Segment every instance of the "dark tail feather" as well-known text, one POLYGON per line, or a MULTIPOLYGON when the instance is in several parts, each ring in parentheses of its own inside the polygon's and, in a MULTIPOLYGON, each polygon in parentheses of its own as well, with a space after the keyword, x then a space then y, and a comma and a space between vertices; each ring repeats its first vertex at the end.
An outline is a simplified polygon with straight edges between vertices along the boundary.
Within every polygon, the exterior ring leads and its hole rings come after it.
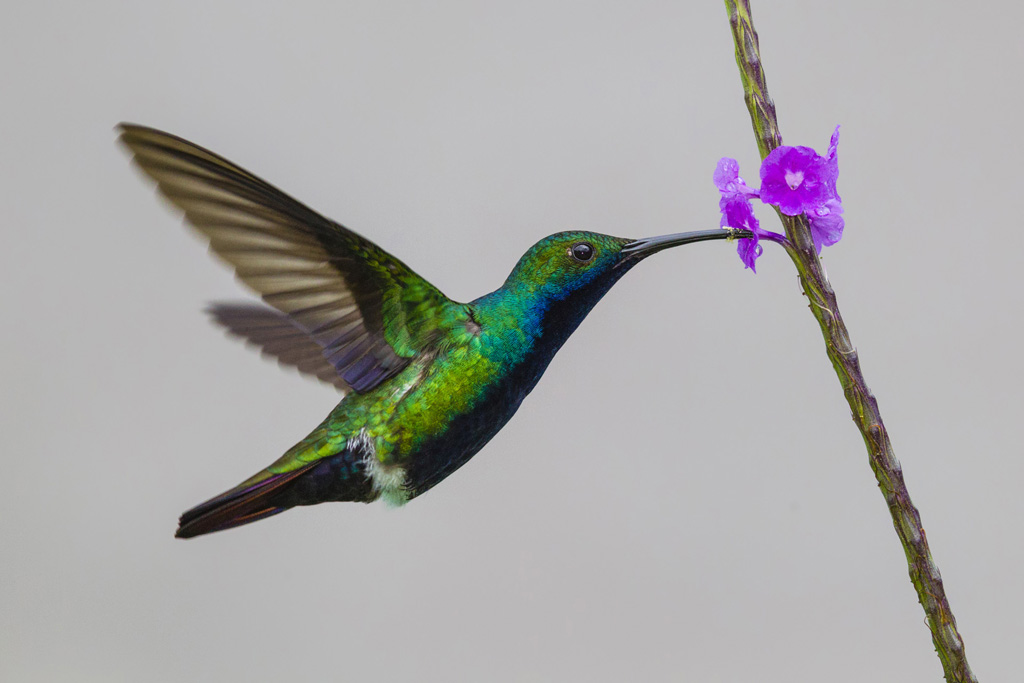
POLYGON ((189 538, 246 524, 283 512, 296 504, 286 496, 280 495, 289 484, 319 463, 314 462, 290 472, 270 475, 265 479, 251 484, 247 482, 191 509, 181 515, 175 536, 179 538, 189 538))
POLYGON ((295 506, 312 505, 329 501, 348 501, 371 502, 379 496, 364 468, 365 450, 346 447, 343 451, 301 466, 294 470, 278 474, 265 470, 234 488, 186 512, 181 516, 176 537, 187 538, 244 525, 276 514, 295 506))

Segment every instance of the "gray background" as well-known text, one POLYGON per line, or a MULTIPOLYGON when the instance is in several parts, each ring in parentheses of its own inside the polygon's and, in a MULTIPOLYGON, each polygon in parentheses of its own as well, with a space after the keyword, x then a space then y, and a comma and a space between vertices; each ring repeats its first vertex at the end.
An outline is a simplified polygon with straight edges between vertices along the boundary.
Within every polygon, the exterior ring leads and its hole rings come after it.
MULTIPOLYGON (((0 675, 4 681, 662 681, 938 681, 941 674, 884 504, 789 260, 770 244, 754 277, 725 244, 702 244, 657 256, 619 283, 566 346, 517 417, 464 469, 407 508, 327 504, 188 543, 172 539, 177 514, 265 466, 319 422, 337 400, 332 390, 280 370, 212 329, 200 312, 206 301, 246 295, 130 167, 111 130, 122 119, 160 127, 209 146, 391 250, 454 298, 468 300, 499 285, 524 249, 547 233, 576 227, 631 237, 718 225, 711 175, 719 156, 734 156, 755 183, 757 159, 721 2, 556 2, 477 3, 6 3, 0 35, 0 194, 3 242, 0 257, 3 494, 0 498, 0 675)), ((754 2, 763 51, 786 142, 825 148, 834 124, 843 123, 841 189, 847 211, 847 236, 824 260, 923 518, 976 672, 984 680, 1015 680, 1020 672, 1022 520, 1020 201, 1021 6, 1017 3, 807 2, 754 2)))

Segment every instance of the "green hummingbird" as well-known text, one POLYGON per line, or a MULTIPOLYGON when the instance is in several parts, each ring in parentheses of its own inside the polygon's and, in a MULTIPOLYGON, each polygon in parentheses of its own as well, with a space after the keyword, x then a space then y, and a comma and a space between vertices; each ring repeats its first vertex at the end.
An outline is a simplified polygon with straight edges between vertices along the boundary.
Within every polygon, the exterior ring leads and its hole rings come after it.
POLYGON ((268 467, 233 488, 181 514, 176 536, 188 538, 251 523, 297 506, 332 501, 387 502, 400 505, 425 492, 466 463, 506 424, 538 381, 556 352, 611 286, 642 259, 665 248, 701 241, 753 236, 746 230, 715 229, 635 240, 582 231, 561 232, 542 239, 527 251, 500 288, 469 303, 454 302, 379 246, 314 211, 239 166, 184 139, 144 126, 121 124, 120 139, 163 194, 209 242, 212 252, 233 267, 238 278, 269 304, 219 304, 210 309, 215 320, 285 364, 335 385, 346 395, 317 428, 268 467))

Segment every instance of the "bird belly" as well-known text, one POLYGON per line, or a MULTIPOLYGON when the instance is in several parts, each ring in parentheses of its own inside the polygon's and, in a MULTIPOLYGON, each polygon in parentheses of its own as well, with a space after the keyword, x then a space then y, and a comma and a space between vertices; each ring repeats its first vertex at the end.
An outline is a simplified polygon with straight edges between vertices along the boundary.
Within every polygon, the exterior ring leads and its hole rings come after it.
POLYGON ((390 503, 399 505, 427 491, 459 468, 484 447, 511 418, 542 375, 557 347, 534 349, 511 360, 508 353, 490 354, 477 343, 452 349, 426 362, 412 364, 393 381, 370 394, 348 398, 335 410, 336 425, 344 421, 349 439, 366 439, 368 447, 363 470, 376 495, 390 503))
POLYGON ((459 468, 483 448, 512 417, 539 379, 547 363, 540 368, 534 363, 524 362, 504 371, 490 381, 477 385, 473 400, 446 414, 443 428, 433 430, 420 440, 407 459, 406 486, 410 499, 427 491, 459 468))

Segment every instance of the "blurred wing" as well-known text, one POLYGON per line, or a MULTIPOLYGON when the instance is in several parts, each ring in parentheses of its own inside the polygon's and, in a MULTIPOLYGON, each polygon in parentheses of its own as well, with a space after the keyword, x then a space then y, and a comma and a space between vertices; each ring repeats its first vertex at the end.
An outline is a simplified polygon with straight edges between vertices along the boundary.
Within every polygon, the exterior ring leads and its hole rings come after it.
POLYGON ((412 358, 437 338, 436 322, 445 308, 453 304, 443 294, 377 245, 306 207, 240 167, 192 143, 153 129, 122 123, 120 139, 131 151, 140 168, 157 182, 159 190, 184 213, 187 220, 210 240, 212 251, 235 268, 237 277, 261 295, 264 301, 285 314, 314 339, 339 376, 356 392, 368 391, 404 368, 412 358))
POLYGON ((263 305, 251 303, 222 303, 212 304, 206 311, 215 322, 227 330, 230 335, 258 348, 264 356, 275 358, 280 365, 297 369, 300 373, 335 387, 344 394, 350 389, 323 355, 322 347, 289 317, 263 305))

